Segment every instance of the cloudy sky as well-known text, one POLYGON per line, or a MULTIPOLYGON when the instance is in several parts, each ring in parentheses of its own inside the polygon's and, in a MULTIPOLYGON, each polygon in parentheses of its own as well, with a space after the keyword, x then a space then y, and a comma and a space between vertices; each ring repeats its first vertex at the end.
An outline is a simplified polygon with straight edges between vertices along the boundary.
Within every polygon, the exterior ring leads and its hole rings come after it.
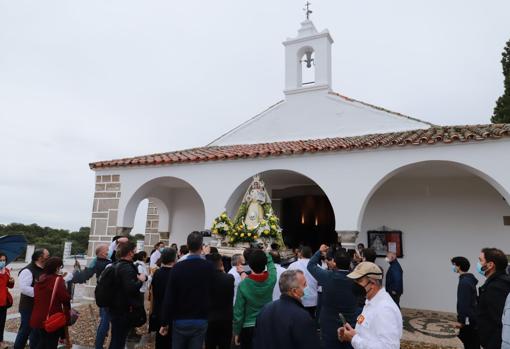
MULTIPOLYGON (((121 0, 53 1, 0 0, 0 223, 21 222, 71 229, 89 225, 94 177, 87 164, 92 161, 186 148, 205 144, 283 97, 283 39, 295 35, 303 16, 303 1, 175 0, 121 0)), ((442 0, 315 0, 312 6, 314 24, 321 30, 328 27, 335 41, 333 49, 334 90, 345 95, 439 124, 488 123, 497 97, 503 92, 500 58, 503 47, 510 38, 510 0, 442 0)))

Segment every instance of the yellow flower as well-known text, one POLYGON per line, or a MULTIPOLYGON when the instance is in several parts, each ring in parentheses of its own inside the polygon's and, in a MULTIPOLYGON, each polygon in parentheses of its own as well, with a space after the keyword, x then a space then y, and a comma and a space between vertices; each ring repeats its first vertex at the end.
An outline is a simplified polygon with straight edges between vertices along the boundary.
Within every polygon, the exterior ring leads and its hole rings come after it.
POLYGON ((238 236, 239 235, 236 231, 235 235, 238 236))
POLYGON ((276 226, 275 225, 271 225, 271 229, 276 230, 276 226))
POLYGON ((244 233, 240 233, 242 234, 239 236, 244 237, 244 233))
POLYGON ((266 229, 264 232, 265 235, 268 235, 269 233, 268 229, 267 231, 266 229))
POLYGON ((255 234, 254 237, 256 240, 258 237, 258 235, 255 234))
POLYGON ((251 235, 250 231, 249 233, 248 231, 247 236, 250 237, 251 235))
POLYGON ((231 238, 230 241, 233 242, 234 240, 234 238, 231 238))
POLYGON ((226 218, 227 217, 225 213, 224 212, 221 216, 221 218, 226 218))
POLYGON ((216 229, 214 229, 213 232, 214 234, 218 234, 218 230, 216 229))

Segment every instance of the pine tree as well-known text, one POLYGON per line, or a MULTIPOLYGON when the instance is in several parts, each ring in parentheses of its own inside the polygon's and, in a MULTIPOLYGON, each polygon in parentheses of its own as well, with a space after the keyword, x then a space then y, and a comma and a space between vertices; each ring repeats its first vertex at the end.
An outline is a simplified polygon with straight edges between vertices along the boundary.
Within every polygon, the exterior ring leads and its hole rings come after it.
POLYGON ((497 99, 496 106, 494 109, 494 113, 491 119, 491 123, 510 123, 510 39, 506 44, 506 46, 502 54, 502 58, 501 62, 503 67, 504 83, 504 94, 497 99))

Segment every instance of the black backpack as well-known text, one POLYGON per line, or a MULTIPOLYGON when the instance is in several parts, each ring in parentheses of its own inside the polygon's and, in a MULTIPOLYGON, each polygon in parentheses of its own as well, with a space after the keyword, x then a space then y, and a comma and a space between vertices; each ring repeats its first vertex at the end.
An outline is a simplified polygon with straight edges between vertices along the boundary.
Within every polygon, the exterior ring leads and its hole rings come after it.
POLYGON ((117 279, 117 269, 118 263, 114 263, 104 269, 99 278, 95 289, 95 297, 96 303, 98 307, 108 307, 112 306, 113 300, 115 296, 116 287, 117 279))

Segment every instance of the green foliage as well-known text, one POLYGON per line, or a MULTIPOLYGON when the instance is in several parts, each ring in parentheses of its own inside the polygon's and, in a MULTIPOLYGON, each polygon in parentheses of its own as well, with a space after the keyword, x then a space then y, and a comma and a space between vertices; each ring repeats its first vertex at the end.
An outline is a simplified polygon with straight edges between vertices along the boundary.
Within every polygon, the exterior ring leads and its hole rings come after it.
POLYGON ((503 67, 504 83, 504 94, 497 99, 496 106, 494 109, 494 113, 491 119, 491 122, 496 123, 510 123, 510 39, 506 44, 506 45, 502 54, 502 58, 501 62, 503 67))
POLYGON ((51 227, 42 227, 36 224, 27 225, 18 223, 12 223, 7 225, 0 224, 0 236, 7 235, 24 235, 28 242, 28 244, 32 244, 36 246, 36 248, 45 248, 54 256, 62 256, 63 254, 64 243, 68 240, 73 242, 71 254, 87 254, 88 242, 90 231, 90 227, 83 227, 75 232, 69 232, 68 230, 49 228, 51 227))

